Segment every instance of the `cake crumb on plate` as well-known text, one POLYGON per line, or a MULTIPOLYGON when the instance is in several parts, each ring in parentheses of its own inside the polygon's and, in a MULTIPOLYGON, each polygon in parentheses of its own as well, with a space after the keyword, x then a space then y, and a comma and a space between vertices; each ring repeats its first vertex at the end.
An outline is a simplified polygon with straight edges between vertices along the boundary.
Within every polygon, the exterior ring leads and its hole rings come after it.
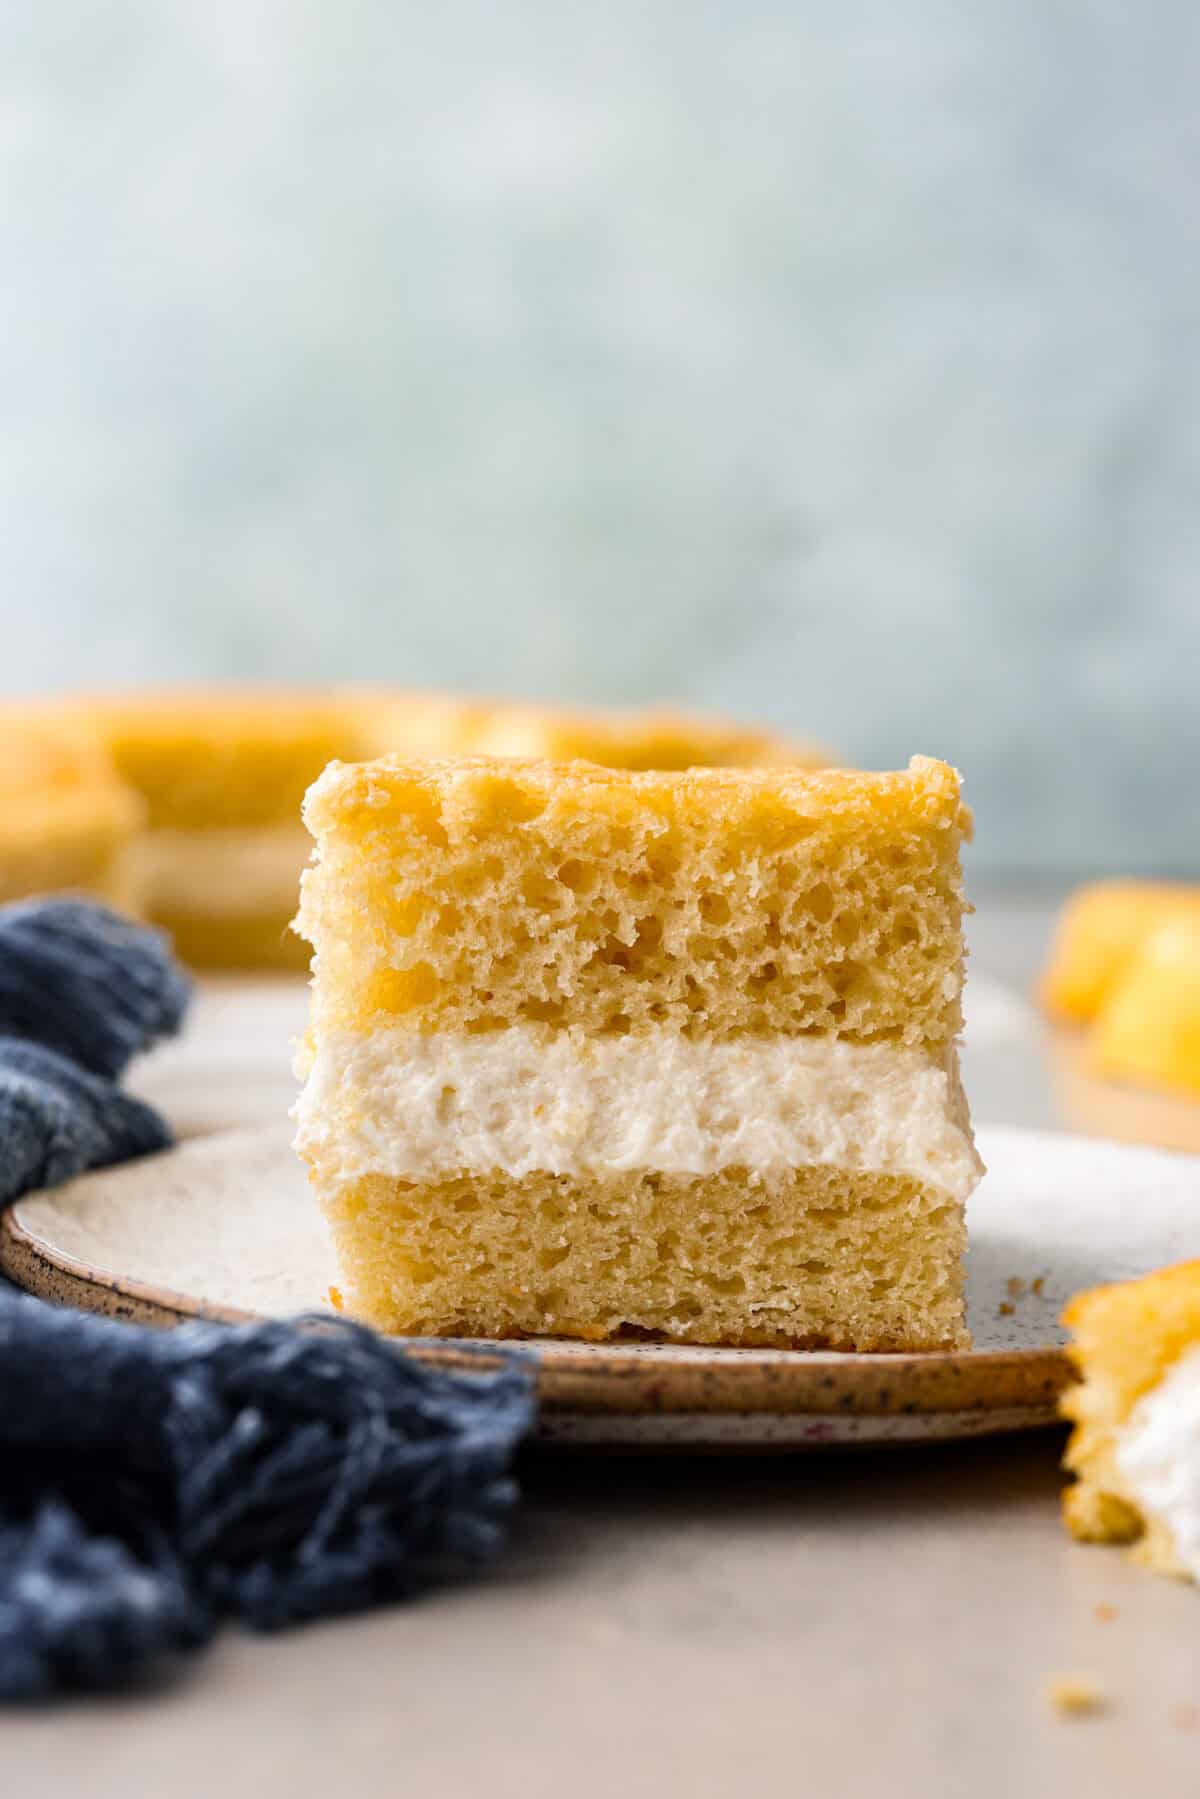
POLYGON ((1051 1675, 1047 1680, 1045 1690, 1047 1701, 1055 1713, 1064 1718, 1097 1715, 1107 1709, 1108 1701, 1103 1688, 1095 1678, 1086 1674, 1069 1673, 1051 1675))

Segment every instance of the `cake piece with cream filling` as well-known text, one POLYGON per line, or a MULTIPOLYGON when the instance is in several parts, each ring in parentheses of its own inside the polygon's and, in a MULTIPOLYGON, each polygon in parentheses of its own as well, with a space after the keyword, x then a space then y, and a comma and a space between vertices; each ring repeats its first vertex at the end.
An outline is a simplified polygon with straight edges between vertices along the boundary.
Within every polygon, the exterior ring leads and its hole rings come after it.
POLYGON ((959 780, 952 768, 924 758, 891 775, 774 767, 651 773, 485 758, 433 761, 396 758, 328 768, 305 802, 318 853, 304 877, 299 928, 317 950, 297 1145, 332 1226, 348 1308, 374 1325, 405 1334, 647 1336, 679 1341, 896 1350, 964 1345, 964 1201, 981 1174, 956 1066, 963 964, 959 780))
POLYGON ((1064 1495, 1064 1511, 1070 1531, 1082 1540, 1133 1543, 1135 1557, 1161 1573, 1200 1581, 1200 1261, 1189 1261, 1138 1279, 1091 1290, 1074 1298, 1063 1318, 1074 1336, 1069 1352, 1081 1379, 1063 1395, 1062 1412, 1074 1425, 1064 1464, 1077 1478, 1064 1495))

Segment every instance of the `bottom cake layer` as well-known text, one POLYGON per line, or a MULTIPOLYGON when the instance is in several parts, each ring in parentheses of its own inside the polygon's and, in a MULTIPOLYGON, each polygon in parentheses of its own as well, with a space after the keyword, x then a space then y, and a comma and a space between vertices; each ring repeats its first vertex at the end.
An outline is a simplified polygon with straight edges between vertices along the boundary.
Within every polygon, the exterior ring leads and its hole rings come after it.
POLYGON ((337 1187, 315 1180, 334 1236, 347 1308, 377 1328, 408 1335, 565 1336, 599 1340, 630 1334, 690 1343, 814 1347, 867 1351, 926 1350, 967 1346, 963 1294, 964 1212, 958 1200, 910 1178, 810 1166, 761 1176, 734 1167, 706 1177, 629 1172, 604 1181, 552 1175, 459 1177, 424 1184, 376 1174, 337 1187))

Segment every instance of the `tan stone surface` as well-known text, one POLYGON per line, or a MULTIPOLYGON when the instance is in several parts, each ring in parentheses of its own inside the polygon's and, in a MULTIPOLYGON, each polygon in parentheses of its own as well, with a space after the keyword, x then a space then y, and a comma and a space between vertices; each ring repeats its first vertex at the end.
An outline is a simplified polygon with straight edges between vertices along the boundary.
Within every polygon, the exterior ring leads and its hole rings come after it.
POLYGON ((393 1794, 498 1799, 612 1799, 613 1795, 726 1799, 760 1790, 826 1799, 909 1794, 928 1799, 1010 1799, 1010 1795, 1195 1795, 1200 1767, 1200 1737, 1171 1721, 1196 1696, 1198 1593, 1137 1571, 1117 1554, 1070 1544, 1057 1521, 1056 1441, 1035 1439, 797 1460, 542 1459, 525 1469, 527 1499, 515 1551, 490 1580, 389 1611, 265 1641, 232 1632, 159 1694, 3 1720, 5 1791, 221 1799, 393 1794), (1060 1720, 1044 1704, 1047 1676, 1081 1668, 1093 1673, 1112 1700, 1103 1717, 1060 1720))

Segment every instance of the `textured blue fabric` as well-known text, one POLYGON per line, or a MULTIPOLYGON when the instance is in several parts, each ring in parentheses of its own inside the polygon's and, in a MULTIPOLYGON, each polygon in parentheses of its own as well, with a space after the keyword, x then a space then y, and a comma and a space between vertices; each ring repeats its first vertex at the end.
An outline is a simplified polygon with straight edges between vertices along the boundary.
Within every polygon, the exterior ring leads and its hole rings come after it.
MULTIPOLYGON (((361 1327, 324 1318, 237 1328, 198 1323, 161 1333, 54 1308, 0 1286, 0 1699, 44 1698, 70 1690, 116 1688, 172 1655, 204 1643, 226 1614, 266 1630, 407 1594, 489 1558, 500 1548, 516 1496, 509 1465, 534 1416, 533 1378, 519 1353, 480 1357, 479 1371, 439 1373, 361 1327)), ((81 902, 49 902, 0 911, 0 1203, 28 1189, 165 1145, 169 1134, 157 1115, 113 1084, 132 1054, 179 1026, 189 989, 157 935, 81 902)))
POLYGON ((116 1080, 134 1055, 180 1029, 190 993, 190 980, 174 960, 164 934, 132 922, 103 907, 77 899, 59 898, 26 902, 0 909, 0 1034, 22 1037, 64 1054, 94 1075, 116 1080))
POLYGON ((153 1666, 166 1654, 197 1646, 211 1634, 211 1620, 202 1613, 177 1565, 148 1546, 143 1560, 110 1530, 78 1515, 57 1497, 43 1495, 23 1516, 12 1517, 11 1499, 0 1516, 0 1701, 43 1699, 68 1690, 111 1690, 153 1666))
POLYGON ((0 1037, 0 1206, 31 1189, 56 1185, 87 1169, 108 1165, 168 1146, 171 1137, 161 1118, 150 1106, 122 1092, 114 1083, 91 1073, 58 1051, 14 1037, 0 1037))
POLYGON ((400 1597, 488 1560, 501 1547, 516 1495, 509 1464, 534 1415, 531 1377, 516 1355, 474 1373, 438 1373, 359 1325, 317 1319, 240 1328, 198 1324, 164 1332, 113 1323, 0 1291, 0 1698, 46 1697, 71 1688, 118 1687, 167 1653, 205 1643, 224 1614, 267 1630, 400 1597))

